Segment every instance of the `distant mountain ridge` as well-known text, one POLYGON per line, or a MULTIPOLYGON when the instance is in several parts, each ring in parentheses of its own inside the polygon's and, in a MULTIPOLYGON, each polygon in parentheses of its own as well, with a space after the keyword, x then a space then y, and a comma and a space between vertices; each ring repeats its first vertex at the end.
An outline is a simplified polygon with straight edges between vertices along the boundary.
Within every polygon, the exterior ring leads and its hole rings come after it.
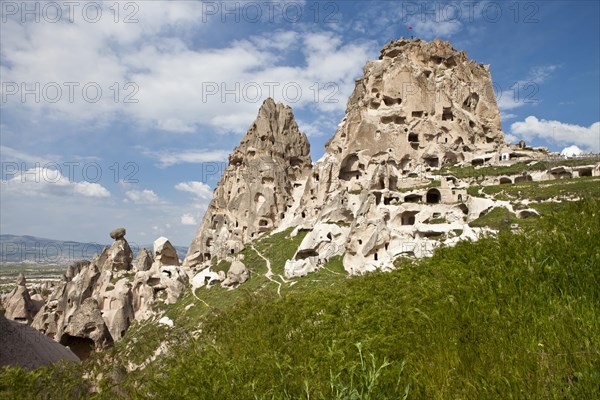
MULTIPOLYGON (((0 263, 25 263, 23 262, 38 264, 63 264, 83 259, 90 259, 101 252, 104 246, 110 246, 105 243, 66 241, 50 239, 27 235, 22 235, 2 234, 0 237, 0 263)), ((142 247, 149 249, 153 248, 153 244, 139 244, 129 241, 135 257, 142 247)), ((179 257, 183 258, 187 252, 187 247, 179 246, 175 246, 179 257)))

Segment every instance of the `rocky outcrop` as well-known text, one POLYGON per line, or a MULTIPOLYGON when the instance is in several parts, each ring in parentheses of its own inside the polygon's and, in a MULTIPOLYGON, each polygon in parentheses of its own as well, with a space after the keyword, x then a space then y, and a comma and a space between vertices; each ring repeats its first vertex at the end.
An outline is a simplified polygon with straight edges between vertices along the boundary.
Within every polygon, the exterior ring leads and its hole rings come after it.
POLYGON ((7 296, 4 304, 5 310, 5 317, 12 320, 23 323, 31 323, 36 313, 39 309, 31 298, 29 291, 26 286, 26 280, 22 273, 19 273, 16 282, 16 288, 7 296))
POLYGON ((470 162, 478 157, 497 162, 504 144, 499 112, 494 95, 489 67, 468 59, 466 53, 457 51, 448 42, 399 39, 384 46, 379 60, 368 62, 348 102, 346 113, 334 136, 326 145, 326 154, 320 159, 306 183, 299 205, 281 228, 300 226, 311 231, 304 240, 293 259, 286 266, 287 276, 302 275, 315 269, 333 255, 344 255, 344 266, 349 273, 358 274, 376 269, 391 269, 393 259, 401 255, 423 256, 464 230, 467 222, 467 188, 459 182, 441 177, 436 172, 440 167, 470 162), (339 230, 337 239, 329 227, 332 223, 349 227, 339 230), (330 238, 320 232, 330 231, 330 238))
POLYGON ((79 362, 78 358, 72 351, 51 339, 29 326, 13 321, 9 321, 0 313, 0 367, 7 366, 18 366, 30 370, 61 361, 68 361, 79 362))
POLYGON ((234 260, 231 265, 227 273, 227 277, 221 284, 222 287, 234 288, 247 281, 249 277, 249 273, 246 267, 242 262, 238 260, 234 260))
POLYGON ((110 232, 110 238, 116 239, 108 251, 108 263, 114 271, 122 271, 120 270, 129 271, 132 267, 133 253, 128 243, 124 237, 126 232, 125 228, 119 228, 110 232))
POLYGON ((161 265, 171 265, 178 266, 180 265, 178 256, 175 248, 166 237, 160 237, 154 242, 153 247, 154 252, 155 256, 155 260, 161 265))
POLYGON ((85 359, 96 349, 106 348, 113 343, 113 339, 106 324, 98 303, 95 298, 87 297, 79 306, 75 308, 63 330, 59 340, 60 343, 68 347, 81 359, 85 359))
POLYGON ((132 254, 125 237, 125 228, 120 228, 110 233, 115 241, 110 248, 106 248, 89 262, 79 262, 70 266, 64 279, 49 296, 48 300, 33 321, 32 326, 59 342, 71 348, 83 360, 92 352, 106 347, 123 337, 128 328, 133 321, 147 318, 153 314, 151 306, 157 302, 174 303, 181 294, 187 281, 187 275, 178 264, 177 253, 167 238, 160 238, 155 242, 156 260, 152 263, 152 255, 145 251, 141 252, 136 261, 137 272, 132 271, 132 254))
POLYGON ((139 251, 139 252, 133 264, 133 269, 135 272, 140 271, 146 271, 150 269, 154 260, 151 252, 144 247, 139 251))
POLYGON ((299 131, 290 107, 276 103, 271 99, 267 99, 262 105, 256 119, 238 146, 229 157, 229 163, 214 192, 213 198, 190 246, 184 265, 195 268, 209 267, 212 257, 224 258, 243 249, 244 244, 279 226, 285 217, 287 210, 293 206, 295 192, 303 183, 311 169, 310 148, 306 136, 299 131))

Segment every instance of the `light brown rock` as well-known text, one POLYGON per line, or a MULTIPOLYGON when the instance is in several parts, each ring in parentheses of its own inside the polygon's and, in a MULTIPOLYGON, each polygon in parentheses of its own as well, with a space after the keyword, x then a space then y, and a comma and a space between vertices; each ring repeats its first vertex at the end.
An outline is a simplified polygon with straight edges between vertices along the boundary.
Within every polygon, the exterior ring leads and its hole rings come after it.
POLYGON ((23 274, 19 273, 16 282, 17 286, 7 297, 4 304, 5 310, 5 317, 9 319, 28 324, 32 322, 37 311, 37 307, 31 299, 29 291, 26 286, 26 281, 23 274))
POLYGON ((214 192, 213 198, 190 246, 184 265, 188 267, 208 266, 213 257, 223 258, 243 250, 244 244, 279 226, 287 211, 293 204, 295 187, 300 185, 300 181, 305 180, 311 168, 310 147, 305 135, 299 131, 290 107, 276 103, 271 99, 266 99, 262 105, 255 120, 237 148, 232 153, 229 158, 229 163, 214 192))

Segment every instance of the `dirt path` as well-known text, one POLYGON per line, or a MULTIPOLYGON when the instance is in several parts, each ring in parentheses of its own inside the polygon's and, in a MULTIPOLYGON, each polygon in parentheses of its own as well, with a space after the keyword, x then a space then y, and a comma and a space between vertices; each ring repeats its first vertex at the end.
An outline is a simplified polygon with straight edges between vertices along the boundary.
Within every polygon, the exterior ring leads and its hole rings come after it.
POLYGON ((256 252, 258 256, 264 260, 265 260, 267 268, 267 273, 265 273, 265 277, 272 282, 276 283, 278 286, 277 292, 280 297, 281 297, 280 291, 281 289, 282 283, 272 278, 273 274, 271 267, 271 264, 269 259, 268 259, 264 256, 252 245, 251 244, 251 248, 256 252))

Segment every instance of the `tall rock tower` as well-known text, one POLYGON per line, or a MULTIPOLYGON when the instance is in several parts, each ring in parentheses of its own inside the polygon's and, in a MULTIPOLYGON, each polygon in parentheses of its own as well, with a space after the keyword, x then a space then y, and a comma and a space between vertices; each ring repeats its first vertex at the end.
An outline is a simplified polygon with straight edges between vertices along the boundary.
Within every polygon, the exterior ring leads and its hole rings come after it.
POLYGON ((243 249, 245 243, 255 239, 261 234, 279 226, 286 216, 286 211, 294 205, 294 190, 302 187, 312 166, 309 143, 305 135, 299 131, 290 107, 275 102, 269 98, 262 105, 254 122, 238 146, 229 157, 229 163, 214 192, 213 197, 190 247, 185 262, 185 266, 194 267, 209 262, 213 257, 223 258, 243 249))
POLYGON ((402 254, 424 255, 428 246, 436 245, 433 238, 442 236, 433 230, 433 225, 419 225, 423 222, 446 220, 455 232, 469 230, 464 216, 468 210, 466 189, 454 186, 455 182, 435 177, 437 168, 454 164, 482 160, 496 161, 504 143, 499 111, 495 99, 489 67, 468 59, 466 53, 457 51, 448 42, 399 39, 384 46, 378 60, 368 62, 347 105, 346 114, 333 137, 326 145, 326 153, 316 165, 307 182, 300 206, 294 210, 294 218, 289 226, 298 225, 313 230, 286 268, 288 276, 302 274, 315 269, 333 254, 344 254, 344 266, 352 274, 371 270, 391 268, 393 259, 402 254))
POLYGON ((449 42, 443 42, 437 39, 431 42, 425 42, 418 39, 401 40, 387 44, 382 50, 379 60, 368 62, 364 69, 364 75, 357 82, 354 92, 348 102, 346 114, 335 135, 326 146, 326 152, 338 160, 337 178, 344 182, 361 181, 359 186, 367 188, 395 188, 396 182, 401 176, 426 171, 431 168, 471 160, 482 153, 495 151, 503 142, 500 115, 496 102, 488 66, 468 60, 466 53, 455 51, 449 42))

